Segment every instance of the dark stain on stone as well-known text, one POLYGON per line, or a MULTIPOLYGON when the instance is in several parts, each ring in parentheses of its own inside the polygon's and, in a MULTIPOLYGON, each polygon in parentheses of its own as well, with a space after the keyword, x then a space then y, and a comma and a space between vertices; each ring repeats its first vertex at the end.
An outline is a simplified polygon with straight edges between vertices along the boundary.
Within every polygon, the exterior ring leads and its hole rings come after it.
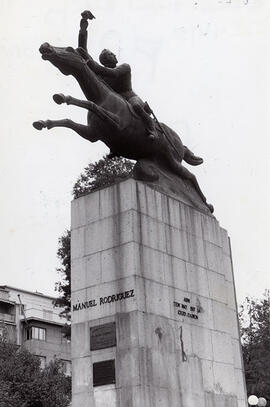
POLYGON ((163 333, 162 334, 162 329, 159 327, 157 327, 155 331, 155 332, 158 336, 159 340, 161 341, 163 333))

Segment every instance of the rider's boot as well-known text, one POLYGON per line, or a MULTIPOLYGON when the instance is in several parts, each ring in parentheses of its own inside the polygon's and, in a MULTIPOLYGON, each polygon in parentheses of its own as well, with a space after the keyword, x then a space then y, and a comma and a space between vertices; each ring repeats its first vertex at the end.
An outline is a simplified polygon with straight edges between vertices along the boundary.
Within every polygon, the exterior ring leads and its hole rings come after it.
POLYGON ((149 113, 145 111, 145 104, 143 108, 139 103, 135 103, 134 102, 133 107, 136 112, 142 119, 146 127, 147 133, 147 138, 148 138, 153 141, 158 138, 155 128, 154 121, 151 117, 149 113))

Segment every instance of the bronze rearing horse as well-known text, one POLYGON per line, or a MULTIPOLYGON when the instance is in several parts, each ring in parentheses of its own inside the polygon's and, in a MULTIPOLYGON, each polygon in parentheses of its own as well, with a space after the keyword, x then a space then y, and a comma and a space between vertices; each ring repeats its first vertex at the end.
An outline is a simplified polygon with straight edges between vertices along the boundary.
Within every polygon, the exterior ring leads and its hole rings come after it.
MULTIPOLYGON (((81 100, 68 96, 57 94, 52 97, 57 104, 65 103, 77 106, 88 110, 87 125, 78 124, 69 119, 38 121, 33 123, 34 127, 39 130, 43 128, 65 127, 74 130, 82 137, 92 142, 99 140, 103 141, 110 149, 114 153, 130 159, 138 160, 147 159, 166 168, 182 178, 190 180, 192 184, 204 203, 213 211, 212 205, 208 204, 198 184, 196 177, 180 164, 184 160, 192 165, 202 164, 202 159, 195 157, 193 153, 185 147, 177 133, 161 122, 160 127, 156 125, 156 132, 158 136, 154 141, 149 138, 143 121, 136 113, 130 104, 110 87, 89 68, 79 52, 71 47, 61 48, 44 43, 40 48, 42 58, 49 61, 65 75, 72 75, 78 82, 87 100, 81 100)), ((151 174, 153 181, 158 176, 151 174)))

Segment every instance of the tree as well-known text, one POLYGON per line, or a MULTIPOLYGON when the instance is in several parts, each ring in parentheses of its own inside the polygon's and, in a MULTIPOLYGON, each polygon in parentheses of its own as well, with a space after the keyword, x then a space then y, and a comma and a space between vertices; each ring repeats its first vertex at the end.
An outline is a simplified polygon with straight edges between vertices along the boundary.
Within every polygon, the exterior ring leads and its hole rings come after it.
POLYGON ((70 405, 71 399, 71 377, 66 376, 63 372, 63 365, 61 361, 57 359, 50 362, 41 372, 41 378, 40 385, 43 391, 40 394, 41 403, 42 407, 65 407, 70 405))
POLYGON ((80 175, 73 188, 73 196, 75 199, 99 188, 105 187, 110 185, 116 182, 124 179, 130 177, 134 166, 134 163, 124 158, 120 157, 109 158, 108 156, 104 156, 103 158, 98 161, 94 163, 90 163, 84 170, 84 172, 80 175))
POLYGON ((57 272, 60 274, 61 280, 57 282, 55 286, 55 290, 59 292, 59 297, 54 301, 54 305, 61 308, 62 310, 59 315, 66 317, 69 322, 70 318, 70 311, 71 289, 70 285, 71 281, 71 258, 70 235, 71 235, 69 230, 66 230, 62 236, 58 240, 59 245, 57 253, 57 256, 61 263, 61 267, 57 268, 57 272))
POLYGON ((247 389, 248 395, 254 394, 266 398, 269 404, 270 400, 270 337, 270 290, 266 290, 262 298, 258 299, 247 297, 241 306, 239 315, 241 335, 243 355, 247 389))
MULTIPOLYGON (((73 198, 75 199, 97 189, 107 186, 124 179, 130 177, 135 163, 121 157, 110 158, 105 156, 95 163, 90 163, 79 177, 73 188, 73 198)), ((70 321, 71 307, 71 283, 70 242, 70 232, 68 229, 59 239, 59 245, 57 255, 61 265, 57 270, 60 275, 60 280, 55 284, 55 289, 59 294, 58 298, 55 301, 55 306, 63 308, 60 314, 70 321)), ((63 329, 63 331, 66 337, 70 337, 70 325, 67 323, 63 329)))
POLYGON ((37 356, 32 354, 24 348, 8 343, 4 340, 0 340, 0 407, 67 407, 71 399, 71 381, 69 377, 66 377, 62 371, 62 365, 60 361, 56 360, 52 362, 42 370, 40 368, 40 362, 37 356))

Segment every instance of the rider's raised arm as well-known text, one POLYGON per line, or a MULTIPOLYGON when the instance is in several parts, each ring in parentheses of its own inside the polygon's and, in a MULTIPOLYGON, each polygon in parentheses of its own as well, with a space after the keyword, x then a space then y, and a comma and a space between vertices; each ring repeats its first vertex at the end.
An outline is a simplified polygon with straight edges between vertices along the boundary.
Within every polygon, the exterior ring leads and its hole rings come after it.
POLYGON ((78 47, 81 47, 87 51, 87 44, 88 34, 87 30, 88 24, 88 19, 91 20, 95 18, 93 14, 88 10, 85 10, 85 11, 81 13, 82 18, 80 22, 80 27, 78 39, 78 47))
POLYGON ((87 52, 87 47, 88 31, 87 33, 88 22, 86 19, 82 18, 80 22, 80 27, 78 39, 78 47, 80 47, 86 50, 87 52))
POLYGON ((126 64, 122 64, 114 68, 111 68, 105 67, 99 64, 90 57, 90 59, 88 59, 87 64, 91 70, 95 72, 97 75, 111 77, 118 78, 127 73, 130 73, 131 71, 130 65, 126 64))

